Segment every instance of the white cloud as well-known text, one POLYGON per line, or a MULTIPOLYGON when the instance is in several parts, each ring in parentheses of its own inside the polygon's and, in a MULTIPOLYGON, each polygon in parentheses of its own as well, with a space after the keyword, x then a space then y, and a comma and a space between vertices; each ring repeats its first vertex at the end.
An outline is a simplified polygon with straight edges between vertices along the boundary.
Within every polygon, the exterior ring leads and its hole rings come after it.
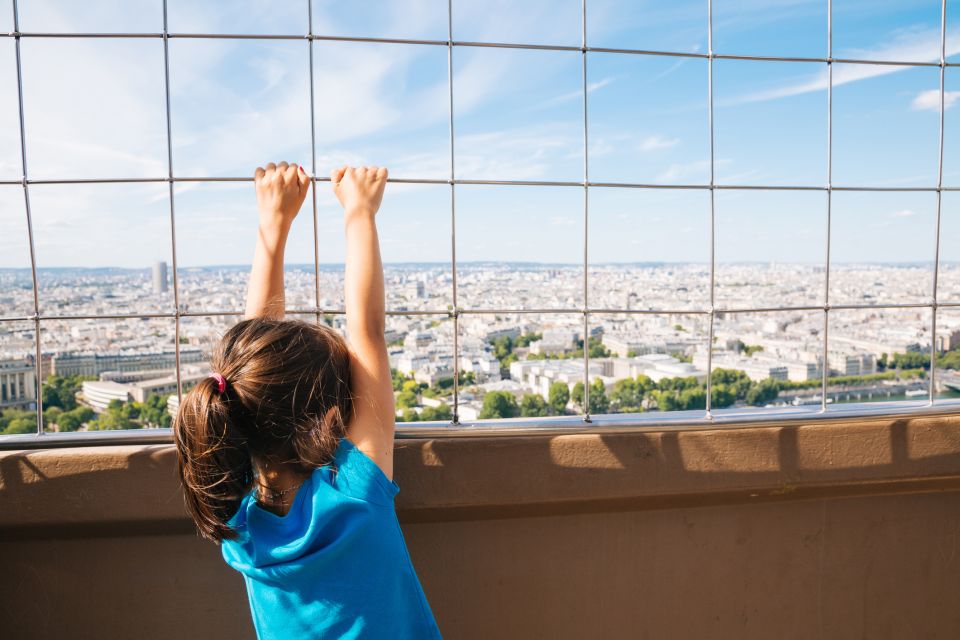
POLYGON ((910 209, 902 209, 891 214, 892 217, 903 218, 907 217, 911 217, 915 215, 914 211, 910 209))
POLYGON ((710 164, 709 160, 701 160, 685 163, 675 163, 671 165, 657 177, 657 180, 663 182, 673 182, 685 177, 692 175, 699 175, 705 171, 709 170, 710 164))
MULTIPOLYGON (((531 107, 531 110, 535 110, 552 107, 573 100, 582 100, 583 94, 582 90, 570 92, 551 98, 531 107)), ((588 94, 607 86, 613 82, 613 78, 606 78, 587 85, 587 92, 588 94)))
MULTIPOLYGON (((938 89, 934 89, 920 92, 914 99, 911 106, 915 110, 926 110, 939 111, 940 107, 940 93, 938 89)), ((956 101, 960 96, 960 91, 944 91, 944 110, 949 109, 956 101)))
MULTIPOLYGON (((896 61, 939 61, 940 29, 936 29, 908 29, 896 35, 891 43, 869 50, 857 50, 851 52, 850 59, 862 59, 896 61)), ((742 104, 771 100, 819 91, 825 91, 829 83, 828 71, 824 68, 806 80, 772 89, 768 89, 736 97, 718 104, 718 106, 734 106, 742 104)), ((912 67, 904 65, 845 64, 834 64, 832 85, 835 87, 857 81, 899 72, 912 67)), ((960 52, 960 29, 954 29, 946 34, 946 56, 951 56, 960 52)))
POLYGON ((649 152, 662 150, 674 147, 681 142, 676 138, 669 138, 659 135, 654 135, 646 138, 641 142, 640 149, 644 152, 649 152))

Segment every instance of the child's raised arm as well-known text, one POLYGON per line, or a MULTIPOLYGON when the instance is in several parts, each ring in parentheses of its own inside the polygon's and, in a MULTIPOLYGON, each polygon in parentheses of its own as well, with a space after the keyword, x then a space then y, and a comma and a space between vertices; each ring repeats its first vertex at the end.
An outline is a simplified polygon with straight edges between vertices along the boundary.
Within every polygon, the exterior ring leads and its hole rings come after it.
POLYGON ((269 162, 265 168, 257 167, 254 178, 260 219, 258 237, 248 289, 245 314, 245 318, 260 317, 282 319, 285 314, 285 304, 283 268, 285 244, 292 223, 303 203, 309 188, 310 178, 302 168, 295 164, 281 162, 277 165, 269 162))
POLYGON ((345 211, 346 252, 345 299, 347 327, 352 355, 351 368, 351 385, 354 398, 353 413, 348 429, 348 438, 378 465, 389 479, 393 479, 393 455, 395 420, 395 405, 385 337, 385 309, 383 273, 375 217, 382 199, 387 177, 386 168, 366 167, 351 168, 343 167, 332 171, 331 178, 334 191, 345 211))

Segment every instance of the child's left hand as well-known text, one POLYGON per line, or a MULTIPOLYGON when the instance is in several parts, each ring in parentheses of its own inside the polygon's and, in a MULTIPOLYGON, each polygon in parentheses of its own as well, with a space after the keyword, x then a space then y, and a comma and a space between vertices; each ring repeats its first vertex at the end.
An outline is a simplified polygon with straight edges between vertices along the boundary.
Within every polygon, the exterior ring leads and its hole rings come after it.
POLYGON ((309 190, 310 178, 301 166, 282 161, 278 164, 268 163, 265 168, 257 167, 254 178, 261 225, 273 229, 280 228, 287 231, 299 211, 309 190))

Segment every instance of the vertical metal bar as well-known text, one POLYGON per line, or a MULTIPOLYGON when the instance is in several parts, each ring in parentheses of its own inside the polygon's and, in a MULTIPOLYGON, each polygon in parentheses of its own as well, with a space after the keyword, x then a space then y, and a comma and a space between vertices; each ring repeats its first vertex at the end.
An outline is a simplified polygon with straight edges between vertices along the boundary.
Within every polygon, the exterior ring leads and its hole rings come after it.
POLYGON ((945 97, 945 62, 946 0, 941 0, 941 32, 939 78, 939 132, 938 155, 938 172, 936 198, 936 224, 931 317, 931 331, 929 385, 929 403, 934 404, 936 396, 936 362, 937 340, 938 286, 942 200, 944 143, 945 97))
POLYGON ((827 392, 829 373, 829 329, 830 295, 831 241, 832 229, 832 100, 833 84, 832 39, 832 0, 828 0, 827 31, 827 63, 828 76, 827 99, 827 205, 824 302, 824 315, 821 375, 821 412, 825 412, 827 408, 827 392))
POLYGON ((589 189, 588 185, 589 179, 588 117, 587 47, 586 34, 586 0, 582 0, 581 6, 582 36, 581 52, 582 64, 583 123, 584 213, 583 279, 583 327, 584 331, 583 346, 584 374, 584 422, 591 422, 590 406, 589 343, 589 276, 589 189))
POLYGON ((452 0, 448 0, 448 33, 447 46, 448 68, 449 129, 450 179, 451 237, 452 301, 454 378, 452 424, 459 425, 459 315, 457 288, 456 229, 455 173, 454 130, 453 58, 452 7, 452 0))
POLYGON ((707 419, 712 419, 712 393, 713 349, 715 325, 715 277, 716 267, 715 244, 715 163, 714 116, 714 92, 713 87, 714 65, 713 39, 712 0, 707 0, 708 4, 708 113, 710 156, 710 272, 710 293, 709 324, 707 350, 707 380, 705 406, 707 419))
POLYGON ((308 11, 308 26, 310 106, 311 148, 311 182, 314 248, 315 262, 315 291, 316 323, 320 324, 321 320, 320 305, 319 260, 319 240, 317 198, 316 192, 317 184, 315 117, 314 40, 312 32, 312 0, 306 0, 308 11))
POLYGON ((175 204, 172 156, 172 139, 169 56, 168 19, 167 0, 163 0, 163 35, 165 86, 165 105, 168 160, 168 192, 170 216, 172 251, 172 273, 175 309, 175 360, 178 400, 178 408, 182 398, 183 392, 182 388, 180 354, 180 324, 181 310, 179 298, 175 218, 175 204))
POLYGON ((39 291, 34 239, 28 181, 27 156, 25 138, 25 120, 22 77, 21 40, 19 33, 18 0, 12 0, 12 4, 15 39, 14 37, 17 80, 19 126, 21 150, 22 183, 31 265, 31 272, 33 288, 35 343, 35 385, 37 405, 37 434, 43 436, 42 365, 42 353, 40 337, 39 291))

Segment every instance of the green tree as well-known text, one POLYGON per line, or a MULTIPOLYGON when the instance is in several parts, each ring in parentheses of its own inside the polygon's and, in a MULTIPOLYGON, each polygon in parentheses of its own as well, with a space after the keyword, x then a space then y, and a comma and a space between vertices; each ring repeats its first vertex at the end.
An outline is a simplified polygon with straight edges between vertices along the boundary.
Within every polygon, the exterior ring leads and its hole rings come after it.
POLYGON ((570 391, 567 383, 560 381, 555 381, 550 386, 548 392, 548 403, 554 413, 561 415, 566 412, 566 407, 570 399, 570 391))
POLYGON ((449 405, 441 404, 436 407, 424 407, 420 413, 420 421, 448 421, 452 419, 452 410, 449 405))
POLYGON ((677 392, 668 390, 663 390, 659 389, 652 392, 653 399, 660 411, 672 411, 680 409, 677 398, 677 392))
POLYGON ((605 414, 609 412, 609 401, 606 395, 606 391, 604 383, 600 378, 596 378, 591 385, 589 397, 590 413, 596 415, 601 414, 605 414))
MULTIPOLYGON (((605 386, 600 378, 596 378, 590 387, 589 398, 589 414, 604 414, 609 412, 609 400, 606 395, 605 386)), ((577 382, 574 386, 571 394, 571 398, 576 405, 582 410, 584 406, 584 386, 582 382, 577 382)))
POLYGON ((903 353, 893 354, 892 361, 888 364, 888 368, 905 369, 915 369, 920 368, 929 369, 930 363, 930 359, 928 354, 916 352, 903 353))
POLYGON ((411 380, 407 380, 402 383, 401 390, 397 398, 396 405, 400 408, 410 408, 414 407, 418 404, 419 400, 420 385, 415 381, 411 380))
POLYGON ((61 431, 76 431, 84 424, 93 421, 96 416, 95 412, 87 406, 79 406, 74 409, 63 413, 58 419, 58 426, 61 431))
POLYGON ((751 345, 743 344, 742 349, 743 353, 750 358, 755 353, 764 351, 764 347, 761 345, 751 345))
POLYGON ((706 409, 706 392, 704 386, 687 388, 679 392, 678 403, 680 410, 706 409))
POLYGON ((648 376, 642 374, 634 378, 628 378, 616 381, 611 391, 610 397, 611 409, 615 412, 634 413, 643 411, 643 401, 646 395, 652 391, 656 385, 648 376))
POLYGON ((141 412, 140 417, 146 426, 166 428, 171 425, 171 417, 168 412, 167 405, 168 395, 150 395, 140 407, 141 412))
POLYGON ((409 377, 397 370, 398 369, 391 368, 391 374, 393 387, 394 391, 398 392, 402 390, 403 384, 409 377))
POLYGON ((948 369, 960 369, 960 351, 955 350, 946 353, 937 359, 937 366, 948 369))
POLYGON ((402 416, 402 422, 417 422, 421 420, 420 415, 416 411, 411 408, 408 408, 403 411, 402 416))
POLYGON ((31 419, 28 417, 18 417, 9 421, 3 434, 13 435, 11 434, 22 434, 35 433, 37 429, 36 416, 31 419))
POLYGON ((486 394, 479 417, 481 419, 511 418, 516 417, 519 413, 519 408, 515 398, 511 393, 503 391, 493 391, 486 394))
POLYGON ((22 409, 12 408, 8 408, 0 411, 0 433, 11 434, 32 433, 36 432, 37 426, 36 422, 37 416, 36 412, 22 409))
POLYGON ((584 395, 584 387, 583 383, 578 381, 574 385, 571 391, 570 396, 573 403, 583 411, 584 395))
POLYGON ((540 394, 530 394, 528 393, 523 395, 520 404, 520 415, 524 417, 539 417, 548 415, 548 409, 547 404, 540 394))
POLYGON ((82 386, 82 381, 96 379, 92 376, 67 376, 51 375, 43 382, 41 393, 44 408, 56 406, 66 410, 71 410, 77 406, 76 395, 82 386))
POLYGON ((58 427, 61 432, 70 432, 77 431, 83 423, 78 416, 73 410, 68 412, 65 412, 58 418, 57 423, 58 427))
POLYGON ((53 425, 57 425, 59 417, 65 412, 58 406, 52 406, 44 409, 44 425, 45 429, 53 425))
POLYGON ((117 399, 110 401, 105 411, 101 413, 96 420, 90 423, 89 428, 93 430, 119 430, 141 428, 141 425, 136 421, 140 413, 139 408, 132 403, 125 403, 117 399))
POLYGON ((772 378, 768 378, 751 387, 747 393, 745 399, 748 404, 756 406, 764 406, 775 401, 779 394, 780 390, 780 383, 772 378))
POLYGON ((744 399, 747 393, 753 384, 748 375, 744 372, 739 370, 722 368, 718 368, 713 370, 711 378, 713 387, 721 385, 726 385, 734 395, 735 399, 744 399))
POLYGON ((524 348, 528 347, 531 342, 537 341, 542 339, 542 333, 532 333, 530 334, 525 334, 518 337, 515 342, 514 347, 524 348))
POLYGON ((659 410, 666 411, 704 409, 706 404, 706 392, 703 385, 685 386, 680 389, 657 389, 650 394, 656 403, 659 410))
POLYGON ((737 399, 735 387, 725 384, 717 384, 712 386, 711 391, 711 406, 714 408, 724 408, 733 405, 737 399))

